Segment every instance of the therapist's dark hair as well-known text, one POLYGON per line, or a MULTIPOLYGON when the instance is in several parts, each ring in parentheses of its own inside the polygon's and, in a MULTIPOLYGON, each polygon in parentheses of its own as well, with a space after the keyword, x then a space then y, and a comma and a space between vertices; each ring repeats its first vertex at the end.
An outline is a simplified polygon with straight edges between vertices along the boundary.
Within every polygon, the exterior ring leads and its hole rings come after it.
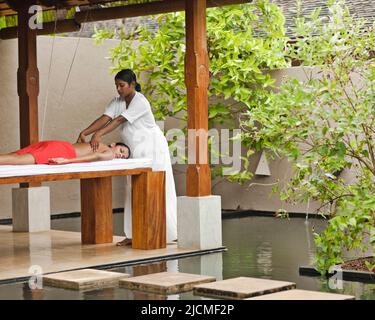
POLYGON ((137 81, 137 79, 135 73, 130 69, 123 69, 116 74, 115 79, 118 79, 126 82, 129 83, 129 86, 134 80, 135 84, 135 89, 137 92, 141 92, 141 86, 137 81))

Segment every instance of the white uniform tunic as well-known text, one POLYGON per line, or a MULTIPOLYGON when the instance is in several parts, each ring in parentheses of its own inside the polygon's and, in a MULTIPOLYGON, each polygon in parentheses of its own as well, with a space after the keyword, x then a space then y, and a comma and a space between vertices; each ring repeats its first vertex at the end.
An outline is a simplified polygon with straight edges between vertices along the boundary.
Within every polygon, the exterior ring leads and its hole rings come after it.
MULTIPOLYGON (((167 141, 161 130, 156 123, 152 112, 150 104, 143 94, 136 92, 127 109, 124 99, 120 97, 114 98, 105 110, 104 114, 112 118, 122 115, 127 121, 122 125, 121 134, 124 143, 128 145, 131 151, 131 158, 153 158, 152 171, 166 171, 166 212, 167 242, 177 239, 177 201, 175 187, 168 145, 167 141)), ((132 238, 131 207, 131 176, 127 176, 125 188, 125 222, 124 220, 125 233, 128 238, 132 238)))

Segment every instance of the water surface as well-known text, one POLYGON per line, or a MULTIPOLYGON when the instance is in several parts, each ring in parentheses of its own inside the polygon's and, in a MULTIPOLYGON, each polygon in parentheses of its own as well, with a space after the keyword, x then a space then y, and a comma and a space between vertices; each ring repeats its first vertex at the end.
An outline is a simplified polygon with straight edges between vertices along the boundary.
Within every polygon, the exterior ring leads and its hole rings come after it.
MULTIPOLYGON (((300 289, 339 293, 353 295, 358 299, 368 299, 375 300, 375 285, 356 282, 344 281, 340 284, 318 277, 299 276, 298 266, 312 265, 314 252, 313 229, 316 233, 324 229, 326 222, 312 217, 307 220, 300 218, 282 219, 270 217, 260 217, 256 216, 223 220, 223 244, 227 247, 227 251, 185 258, 135 266, 127 266, 111 269, 112 271, 129 273, 133 276, 164 271, 176 271, 214 276, 219 280, 242 276, 254 277, 295 282, 300 289)), ((167 296, 127 290, 122 288, 109 288, 97 290, 79 291, 60 289, 46 286, 41 290, 30 290, 27 283, 0 285, 0 299, 161 299, 207 299, 199 296, 194 296, 191 292, 167 296)), ((66 218, 62 219, 52 220, 52 229, 72 231, 80 231, 80 218, 66 218)), ((114 235, 123 235, 123 214, 114 214, 114 235)))

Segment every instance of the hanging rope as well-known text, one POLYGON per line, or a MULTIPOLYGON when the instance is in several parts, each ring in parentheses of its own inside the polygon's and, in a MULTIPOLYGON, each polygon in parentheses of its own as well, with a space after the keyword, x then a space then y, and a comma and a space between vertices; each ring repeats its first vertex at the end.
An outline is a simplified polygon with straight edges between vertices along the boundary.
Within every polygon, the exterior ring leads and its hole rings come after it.
MULTIPOLYGON (((57 25, 57 9, 56 12, 56 17, 54 27, 54 34, 52 42, 52 46, 51 50, 49 68, 47 80, 47 84, 46 95, 44 106, 42 121, 41 130, 41 140, 45 139, 44 138, 45 124, 48 102, 49 94, 50 81, 50 77, 52 68, 53 56, 55 44, 57 25)), ((59 109, 63 103, 63 101, 65 93, 71 72, 75 59, 77 53, 80 40, 81 32, 82 34, 83 27, 79 30, 78 39, 74 53, 65 82, 63 91, 60 100, 58 107, 59 109)), ((88 12, 86 12, 85 21, 83 22, 86 22, 88 17, 88 12)))
MULTIPOLYGON (((69 69, 65 82, 64 87, 60 100, 58 107, 60 109, 63 103, 63 101, 65 93, 72 69, 77 53, 79 45, 81 38, 81 34, 83 30, 83 26, 82 26, 79 32, 78 37, 78 41, 77 41, 73 57, 72 61, 70 65, 69 69)), ((85 16, 84 22, 82 23, 86 23, 88 18, 89 10, 87 10, 85 16)))
POLYGON ((53 56, 54 49, 55 43, 56 34, 57 26, 57 20, 58 18, 57 13, 57 9, 55 12, 55 18, 54 31, 53 35, 51 52, 50 57, 49 69, 47 79, 47 81, 46 96, 44 105, 42 122, 41 131, 41 139, 43 142, 44 138, 44 130, 46 117, 46 113, 48 100, 49 94, 50 78, 52 66, 53 56))

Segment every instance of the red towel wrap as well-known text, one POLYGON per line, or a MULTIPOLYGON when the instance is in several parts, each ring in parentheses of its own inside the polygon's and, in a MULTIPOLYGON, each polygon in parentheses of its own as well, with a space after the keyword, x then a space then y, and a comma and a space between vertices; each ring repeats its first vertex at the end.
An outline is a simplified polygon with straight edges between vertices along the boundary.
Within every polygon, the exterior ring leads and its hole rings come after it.
POLYGON ((36 143, 15 152, 20 155, 30 153, 34 158, 36 164, 48 164, 48 159, 53 158, 62 158, 71 159, 76 158, 76 152, 72 144, 68 142, 64 141, 41 141, 43 142, 36 143))

